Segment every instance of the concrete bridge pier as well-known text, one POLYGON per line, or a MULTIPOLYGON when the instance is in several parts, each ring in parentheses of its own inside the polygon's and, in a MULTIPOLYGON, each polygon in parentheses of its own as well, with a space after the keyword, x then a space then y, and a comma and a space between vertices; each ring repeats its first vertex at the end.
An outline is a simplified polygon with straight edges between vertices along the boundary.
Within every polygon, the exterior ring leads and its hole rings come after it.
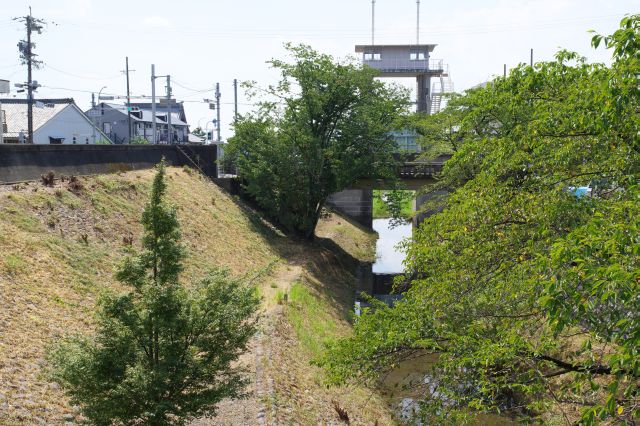
POLYGON ((368 228, 372 228, 373 222, 373 189, 347 189, 333 194, 326 201, 327 206, 355 220, 355 221, 368 228))
POLYGON ((413 230, 417 229, 424 220, 430 216, 441 211, 444 207, 444 204, 438 200, 446 195, 446 191, 435 191, 427 193, 417 193, 415 198, 413 207, 414 211, 419 213, 414 216, 413 221, 413 230), (426 207, 423 212, 419 210, 424 206, 426 207))

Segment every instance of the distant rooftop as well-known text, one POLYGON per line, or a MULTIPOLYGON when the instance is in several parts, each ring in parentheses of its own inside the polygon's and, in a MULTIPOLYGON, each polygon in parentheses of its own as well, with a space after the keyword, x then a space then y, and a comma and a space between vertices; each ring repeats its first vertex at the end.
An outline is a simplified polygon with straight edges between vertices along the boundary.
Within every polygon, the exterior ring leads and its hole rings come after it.
MULTIPOLYGON (((131 117, 133 121, 140 122, 152 123, 153 119, 152 111, 141 109, 138 111, 132 112, 131 117)), ((181 119, 179 112, 172 112, 171 114, 172 126, 188 126, 188 124, 181 119)), ((126 105, 114 103, 102 103, 105 105, 127 116, 128 114, 126 105)), ((157 124, 166 124, 167 120, 167 111, 156 111, 157 124)), ((133 104, 132 102, 131 106, 138 105, 145 105, 141 103, 133 104)))
MULTIPOLYGON (((10 98, 0 100, 5 115, 6 125, 6 131, 3 132, 5 137, 18 137, 20 132, 26 133, 28 128, 27 115, 28 104, 26 99, 21 99, 10 98)), ((69 98, 64 99, 34 99, 33 104, 33 127, 34 131, 38 129, 61 111, 70 105, 74 104, 74 100, 69 98)))
POLYGON ((363 52, 377 49, 382 50, 422 50, 426 49, 428 52, 432 52, 438 44, 423 44, 415 45, 417 44, 395 45, 389 45, 391 44, 381 45, 376 44, 372 45, 355 45, 355 53, 365 53, 363 52))

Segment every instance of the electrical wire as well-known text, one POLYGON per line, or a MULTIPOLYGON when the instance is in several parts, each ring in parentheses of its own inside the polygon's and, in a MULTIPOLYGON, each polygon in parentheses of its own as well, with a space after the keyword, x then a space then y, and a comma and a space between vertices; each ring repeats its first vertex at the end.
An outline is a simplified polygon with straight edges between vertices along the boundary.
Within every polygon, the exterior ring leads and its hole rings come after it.
POLYGON ((102 77, 96 77, 82 76, 56 68, 47 63, 44 63, 44 67, 48 68, 54 71, 70 76, 77 78, 83 79, 94 80, 110 80, 121 77, 121 74, 115 75, 116 76, 102 77))
MULTIPOLYGON (((158 29, 133 29, 127 27, 117 30, 121 32, 130 32, 134 33, 141 32, 178 33, 183 36, 187 35, 198 36, 208 35, 221 36, 247 36, 269 38, 290 37, 294 36, 307 37, 340 38, 366 36, 370 34, 368 29, 359 29, 355 31, 330 29, 324 28, 313 31, 306 29, 301 31, 296 29, 263 29, 257 30, 253 28, 218 28, 213 30, 205 29, 195 29, 191 27, 178 27, 158 29)), ((546 29, 558 26, 564 26, 609 21, 614 18, 619 19, 624 13, 618 14, 602 15, 595 17, 583 17, 530 22, 529 24, 515 23, 499 25, 450 25, 439 27, 432 27, 432 29, 420 33, 432 36, 458 34, 477 34, 538 29, 546 29)), ((113 25, 106 26, 99 23, 87 24, 69 23, 69 25, 78 26, 91 25, 92 29, 113 31, 113 25)), ((385 31, 376 31, 380 35, 406 35, 409 30, 401 30, 385 31)))
POLYGON ((187 86, 183 83, 180 83, 180 81, 172 77, 172 83, 173 83, 182 88, 192 92, 205 92, 213 90, 215 90, 215 87, 204 89, 194 89, 187 86))

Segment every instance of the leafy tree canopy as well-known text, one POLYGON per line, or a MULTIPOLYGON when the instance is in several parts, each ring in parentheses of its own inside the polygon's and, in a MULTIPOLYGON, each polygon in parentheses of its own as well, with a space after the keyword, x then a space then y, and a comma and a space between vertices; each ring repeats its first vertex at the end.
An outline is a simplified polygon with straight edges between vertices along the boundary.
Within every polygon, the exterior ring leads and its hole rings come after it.
POLYGON ((407 106, 407 93, 400 88, 386 85, 374 79, 376 71, 351 61, 339 62, 304 45, 296 46, 286 45, 293 58, 293 63, 276 60, 270 61, 271 66, 280 71, 281 79, 277 85, 262 90, 270 98, 261 103, 258 110, 241 118, 235 125, 235 136, 231 138, 225 155, 233 159, 247 190, 265 210, 287 228, 308 238, 312 238, 321 211, 328 196, 344 189, 362 177, 383 177, 389 175, 392 169, 395 143, 388 133, 407 106))
POLYGON ((200 127, 196 127, 191 133, 194 135, 204 137, 202 136, 206 136, 206 134, 204 130, 200 127))
POLYGON ((101 425, 123 424, 130 425, 146 424, 151 425, 183 424, 192 417, 215 414, 215 404, 224 398, 239 396, 246 382, 241 370, 231 365, 245 348, 249 339, 255 332, 255 313, 259 303, 252 288, 231 277, 223 270, 215 270, 199 282, 187 289, 178 282, 185 253, 179 242, 180 236, 176 211, 163 202, 166 190, 164 161, 162 162, 154 179, 151 196, 142 216, 144 231, 141 251, 134 256, 126 259, 117 274, 118 280, 132 288, 130 292, 120 295, 109 295, 101 301, 96 334, 89 337, 80 336, 67 338, 49 351, 53 379, 60 383, 92 424, 101 425))
POLYGON ((430 389, 424 390, 422 417, 444 421, 474 409, 545 421, 553 417, 590 424, 600 421, 635 424, 640 416, 640 15, 627 16, 613 36, 593 36, 594 48, 602 42, 613 52, 613 65, 590 64, 573 52, 560 51, 554 61, 516 67, 506 78, 500 78, 451 100, 445 113, 426 118, 423 127, 444 148, 453 153, 444 170, 439 188, 450 191, 445 210, 426 219, 409 244, 406 267, 413 281, 403 300, 391 308, 382 306, 366 311, 356 322, 354 336, 333 344, 323 362, 336 383, 356 378, 375 379, 405 359, 430 353, 438 354, 430 389), (590 193, 583 197, 575 188, 588 186, 590 193))

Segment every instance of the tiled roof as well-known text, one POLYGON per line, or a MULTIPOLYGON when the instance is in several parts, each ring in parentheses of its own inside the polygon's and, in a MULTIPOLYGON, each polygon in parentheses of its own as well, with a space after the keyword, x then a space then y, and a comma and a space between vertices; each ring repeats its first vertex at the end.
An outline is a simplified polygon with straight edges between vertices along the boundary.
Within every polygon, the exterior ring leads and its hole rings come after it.
MULTIPOLYGON (((6 132, 3 132, 5 137, 18 137, 21 131, 26 134, 28 129, 27 114, 28 105, 26 99, 5 99, 0 100, 5 116, 5 120, 7 127, 6 132)), ((41 99, 34 101, 33 112, 33 129, 35 131, 64 109, 73 103, 73 99, 41 99)))

